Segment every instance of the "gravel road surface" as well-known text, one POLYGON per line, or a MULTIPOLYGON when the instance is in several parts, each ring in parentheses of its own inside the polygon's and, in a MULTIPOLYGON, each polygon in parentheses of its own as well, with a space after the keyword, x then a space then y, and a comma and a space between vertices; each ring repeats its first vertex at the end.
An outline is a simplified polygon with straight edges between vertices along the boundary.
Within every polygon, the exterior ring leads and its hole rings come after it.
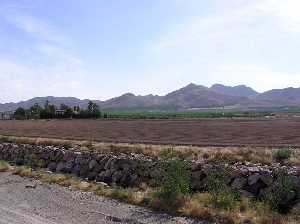
POLYGON ((173 217, 163 214, 158 214, 141 207, 131 205, 106 198, 97 196, 91 193, 75 191, 55 185, 42 184, 40 181, 14 175, 9 172, 0 173, 0 224, 90 224, 100 224, 105 223, 112 224, 117 223, 140 224, 153 223, 176 224, 190 224, 205 223, 180 217, 173 217))

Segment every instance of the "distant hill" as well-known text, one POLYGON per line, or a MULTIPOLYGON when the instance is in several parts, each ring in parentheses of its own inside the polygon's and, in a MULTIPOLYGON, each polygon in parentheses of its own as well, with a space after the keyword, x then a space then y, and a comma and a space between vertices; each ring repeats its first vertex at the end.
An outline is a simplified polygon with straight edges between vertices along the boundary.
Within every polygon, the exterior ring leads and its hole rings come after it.
MULTIPOLYGON (((170 93, 164 96, 153 95, 137 96, 131 93, 127 93, 121 96, 104 101, 92 100, 102 108, 123 109, 152 109, 175 110, 184 110, 198 108, 210 108, 228 106, 233 106, 238 108, 257 107, 270 107, 293 106, 300 106, 300 88, 275 89, 263 93, 259 93, 249 87, 242 85, 232 87, 219 84, 216 84, 209 88, 204 86, 198 85, 191 83, 191 84, 170 93)), ((29 108, 37 103, 42 106, 44 105, 46 101, 59 107, 61 104, 65 104, 71 107, 78 106, 82 108, 86 108, 88 104, 89 100, 87 99, 82 100, 74 97, 58 97, 49 96, 45 97, 37 97, 29 100, 16 103, 10 103, 0 104, 0 111, 16 110, 18 107, 29 108)))
MULTIPOLYGON (((64 104, 70 106, 70 107, 79 106, 83 108, 87 107, 89 101, 88 99, 82 100, 79 99, 74 97, 58 97, 49 96, 45 97, 36 97, 26 101, 22 101, 18 103, 10 103, 0 104, 0 111, 5 111, 18 109, 16 108, 21 107, 28 109, 35 104, 39 104, 40 106, 44 106, 47 100, 50 104, 52 104, 58 107, 62 104, 64 104)), ((100 101, 94 101, 99 104, 102 102, 100 101)))
POLYGON ((265 92, 256 96, 255 100, 264 104, 267 105, 278 106, 276 105, 285 106, 300 106, 300 88, 287 88, 283 89, 276 89, 265 92))
POLYGON ((206 87, 200 85, 196 85, 192 83, 180 89, 170 93, 164 96, 156 96, 152 95, 142 96, 136 96, 132 93, 128 93, 116 98, 111 99, 100 104, 102 108, 151 108, 175 110, 181 109, 198 108, 204 108, 226 106, 234 105, 249 100, 244 97, 239 97, 226 95, 218 93, 206 87))
POLYGON ((220 84, 214 84, 210 89, 222 94, 227 95, 235 96, 248 97, 252 97, 257 95, 260 94, 251 88, 244 85, 240 85, 232 87, 231 86, 227 86, 220 84))
POLYGON ((238 97, 234 96, 226 95, 213 91, 207 87, 193 84, 189 84, 189 85, 176 91, 172 92, 168 94, 164 97, 163 104, 172 107, 184 109, 193 108, 208 108, 213 107, 228 106, 238 104, 245 100, 249 100, 242 97, 238 97))
POLYGON ((109 100, 103 102, 99 105, 103 108, 152 108, 159 107, 161 103, 162 97, 160 96, 149 95, 143 96, 136 96, 130 92, 119 97, 113 98, 109 100))

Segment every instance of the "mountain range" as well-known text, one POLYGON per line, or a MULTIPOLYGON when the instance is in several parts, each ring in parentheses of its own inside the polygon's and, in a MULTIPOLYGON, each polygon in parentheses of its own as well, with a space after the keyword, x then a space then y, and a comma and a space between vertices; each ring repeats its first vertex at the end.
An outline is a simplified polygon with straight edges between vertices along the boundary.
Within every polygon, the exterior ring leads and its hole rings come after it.
MULTIPOLYGON (((235 86, 233 87, 220 84, 216 84, 210 87, 211 88, 191 83, 191 84, 163 96, 153 95, 140 96, 129 93, 105 101, 93 100, 96 103, 102 108, 113 109, 151 109, 174 110, 184 110, 202 108, 229 107, 241 108, 260 107, 286 107, 290 106, 295 107, 300 107, 300 88, 295 88, 275 89, 261 93, 260 93, 249 87, 244 85, 235 86)), ((0 111, 5 111, 14 110, 19 107, 28 108, 37 103, 42 106, 46 101, 59 107, 61 104, 65 104, 71 107, 78 106, 82 108, 87 107, 89 100, 87 99, 81 100, 74 97, 58 97, 48 96, 46 97, 38 97, 16 103, 8 103, 0 104, 0 111)))

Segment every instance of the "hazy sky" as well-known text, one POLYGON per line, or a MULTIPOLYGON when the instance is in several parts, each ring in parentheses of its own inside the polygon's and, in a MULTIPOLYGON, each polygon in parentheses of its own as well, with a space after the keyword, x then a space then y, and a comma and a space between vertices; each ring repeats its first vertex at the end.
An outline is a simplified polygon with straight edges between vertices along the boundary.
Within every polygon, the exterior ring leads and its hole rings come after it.
POLYGON ((208 86, 214 83, 221 83, 231 85, 246 84, 260 91, 291 86, 300 87, 300 0, 127 0, 0 0, 0 102, 18 101, 36 96, 75 96, 80 98, 105 99, 128 92, 143 95, 153 93, 161 95, 181 87, 191 82, 208 86))

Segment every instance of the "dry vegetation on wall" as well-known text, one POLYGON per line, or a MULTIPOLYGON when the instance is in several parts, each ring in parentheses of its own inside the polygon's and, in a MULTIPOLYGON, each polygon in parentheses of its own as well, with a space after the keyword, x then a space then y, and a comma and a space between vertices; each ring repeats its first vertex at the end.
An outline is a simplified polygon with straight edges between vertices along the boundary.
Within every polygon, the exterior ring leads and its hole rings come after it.
MULTIPOLYGON (((207 162, 223 162, 232 163, 240 161, 246 161, 255 163, 266 164, 268 165, 274 162, 278 162, 278 156, 285 153, 281 153, 278 148, 254 147, 207 147, 185 146, 163 145, 134 144, 122 143, 106 143, 89 141, 69 140, 46 138, 36 138, 24 137, 6 136, 0 135, 0 142, 7 142, 19 144, 46 145, 46 146, 50 145, 64 147, 70 149, 82 150, 84 151, 89 150, 106 153, 104 152, 125 153, 140 153, 149 156, 162 157, 168 150, 172 149, 172 152, 177 156, 199 161, 204 160, 207 162)), ((291 155, 288 161, 285 161, 287 165, 300 165, 300 148, 288 148, 291 155)))

